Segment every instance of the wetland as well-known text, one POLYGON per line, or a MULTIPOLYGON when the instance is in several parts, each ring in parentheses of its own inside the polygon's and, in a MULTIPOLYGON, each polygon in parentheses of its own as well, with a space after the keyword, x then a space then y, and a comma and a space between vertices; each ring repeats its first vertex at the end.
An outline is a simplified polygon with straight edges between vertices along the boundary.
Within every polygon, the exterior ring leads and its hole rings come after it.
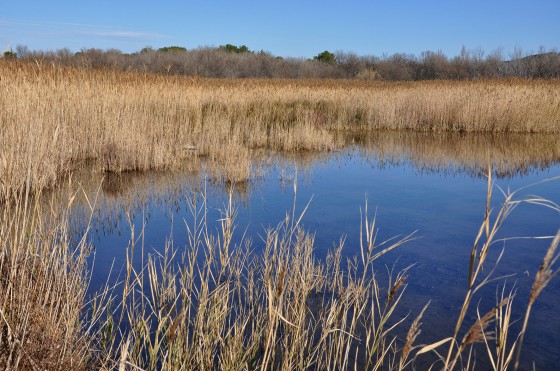
POLYGON ((0 363, 4 368, 109 369, 136 367, 143 369, 349 369, 474 368, 554 368, 560 357, 556 347, 560 325, 554 310, 559 303, 558 264, 560 125, 560 84, 558 80, 488 79, 465 81, 387 82, 346 80, 209 79, 70 67, 2 60, 0 66, 0 363))

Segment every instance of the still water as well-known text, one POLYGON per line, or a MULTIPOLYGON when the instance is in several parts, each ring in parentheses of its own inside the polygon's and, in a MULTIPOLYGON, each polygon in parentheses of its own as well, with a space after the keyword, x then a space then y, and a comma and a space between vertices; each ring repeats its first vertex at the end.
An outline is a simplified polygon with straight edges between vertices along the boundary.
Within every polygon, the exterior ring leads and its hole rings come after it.
MULTIPOLYGON (((379 241, 415 232, 416 239, 385 255, 376 265, 381 276, 409 267, 406 292, 399 308, 401 315, 414 318, 425 304, 430 301, 419 342, 427 344, 451 335, 467 288, 467 273, 471 248, 484 216, 487 195, 488 165, 492 169, 494 213, 500 206, 506 193, 519 190, 514 199, 520 200, 539 196, 560 204, 560 179, 545 180, 560 176, 560 141, 549 137, 434 136, 402 133, 350 138, 345 148, 335 152, 294 156, 266 156, 255 162, 253 179, 246 184, 228 185, 216 183, 205 176, 204 170, 106 176, 101 184, 101 175, 84 169, 89 186, 86 193, 97 194, 98 202, 90 238, 95 248, 93 275, 90 291, 95 291, 123 266, 133 227, 136 235, 144 227, 143 247, 146 252, 161 251, 169 239, 178 249, 188 244, 185 226, 192 218, 189 201, 207 199, 209 227, 216 230, 231 191, 236 211, 236 242, 243 237, 252 239, 256 255, 263 246, 261 239, 267 227, 276 225, 295 210, 298 215, 306 209, 302 222, 306 229, 315 233, 315 255, 320 260, 344 237, 344 256, 351 257, 359 254, 360 224, 366 203, 370 217, 375 215, 379 241)), ((485 308, 495 305, 497 290, 516 290, 513 333, 518 332, 534 276, 550 243, 550 239, 510 239, 520 237, 553 236, 560 227, 560 212, 552 208, 522 202, 503 225, 491 255, 494 259, 503 249, 503 257, 493 277, 508 276, 489 285, 476 296, 471 306, 485 308)), ((560 317, 557 309, 560 304, 560 278, 556 277, 545 289, 534 306, 524 344, 525 361, 534 361, 538 369, 554 369, 560 362, 560 317)), ((476 312, 472 310, 465 321, 473 323, 476 312)))

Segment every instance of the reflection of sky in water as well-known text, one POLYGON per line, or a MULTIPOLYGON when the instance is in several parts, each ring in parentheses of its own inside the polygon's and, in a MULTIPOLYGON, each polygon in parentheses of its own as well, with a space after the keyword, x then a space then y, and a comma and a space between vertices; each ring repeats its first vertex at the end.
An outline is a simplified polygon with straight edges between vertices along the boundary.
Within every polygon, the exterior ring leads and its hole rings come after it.
MULTIPOLYGON (((427 301, 432 301, 423 321, 424 325, 421 341, 428 343, 450 335, 465 293, 470 249, 483 217, 486 198, 487 179, 458 171, 421 171, 408 160, 396 165, 381 166, 379 162, 358 150, 349 150, 318 162, 309 169, 297 173, 297 212, 301 212, 310 199, 310 205, 303 219, 304 227, 316 233, 316 252, 319 259, 345 235, 345 256, 359 255, 360 211, 367 197, 370 217, 376 214, 379 231, 378 241, 416 231, 417 239, 391 252, 377 264, 379 271, 384 273, 394 265, 397 271, 415 263, 409 272, 408 289, 399 310, 405 315, 411 310, 413 318, 427 301)), ((236 234, 239 238, 245 231, 257 252, 264 245, 260 239, 267 226, 275 226, 293 208, 293 181, 296 173, 293 165, 275 165, 265 170, 264 175, 253 183, 241 200, 234 200, 238 210, 236 234)), ((560 344, 560 323, 554 308, 560 304, 560 285, 558 277, 545 290, 535 306, 523 349, 540 363, 537 354, 546 358, 546 362, 537 364, 546 369, 560 361, 560 355, 553 344, 560 344)), ((162 248, 172 233, 175 248, 187 245, 184 221, 189 222, 190 216, 185 200, 176 201, 173 205, 148 199, 145 206, 135 213, 134 222, 137 237, 144 217, 147 221, 144 239, 146 253, 162 248)), ((505 247, 505 255, 495 275, 517 274, 507 280, 508 290, 514 282, 518 289, 516 318, 522 316, 519 305, 525 305, 532 280, 549 244, 541 240, 522 240, 496 244, 494 253, 505 247)), ((553 210, 523 204, 513 213, 504 226, 501 237, 551 235, 560 227, 560 215, 553 210)), ((125 262, 125 248, 131 236, 124 217, 114 232, 97 234, 91 238, 97 248, 92 289, 103 283, 114 260, 117 271, 125 262)), ((535 171, 525 175, 499 180, 495 183, 504 189, 514 189, 548 178, 560 175, 560 167, 556 165, 548 169, 535 171)), ((218 210, 228 204, 224 189, 208 182, 206 192, 210 211, 208 217, 211 228, 217 228, 218 210)), ((527 189, 519 195, 534 194, 560 202, 560 179, 527 189)), ((496 285, 490 285, 482 293, 481 312, 489 309, 495 302, 496 285)), ((498 208, 503 197, 495 187, 494 202, 498 208)), ((469 314, 468 324, 474 319, 475 311, 469 314)), ((473 301, 474 308, 480 296, 473 301)))

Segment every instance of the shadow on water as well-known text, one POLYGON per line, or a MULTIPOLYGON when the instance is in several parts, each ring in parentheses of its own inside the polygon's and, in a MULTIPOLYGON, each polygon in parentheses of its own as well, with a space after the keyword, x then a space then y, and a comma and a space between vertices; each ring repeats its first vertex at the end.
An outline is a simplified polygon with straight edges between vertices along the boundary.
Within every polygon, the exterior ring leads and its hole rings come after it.
MULTIPOLYGON (((403 132, 375 132, 362 135, 342 136, 336 139, 347 143, 341 150, 327 153, 310 152, 294 154, 253 154, 252 178, 247 182, 232 184, 207 177, 203 161, 197 161, 198 167, 186 166, 187 171, 112 174, 106 175, 87 165, 72 175, 70 188, 80 185, 73 212, 76 236, 89 214, 90 202, 96 201, 90 238, 95 247, 95 267, 90 290, 96 290, 105 282, 113 264, 119 268, 125 260, 125 247, 130 244, 131 225, 138 231, 145 225, 143 243, 148 251, 163 249, 167 240, 172 240, 175 246, 187 246, 183 225, 189 222, 188 201, 203 194, 207 202, 210 228, 215 230, 231 191, 237 208, 238 240, 242 235, 253 239, 255 252, 259 253, 260 237, 266 227, 276 225, 296 203, 297 212, 301 212, 309 200, 313 199, 304 219, 305 227, 316 233, 316 256, 322 259, 342 235, 346 237, 345 256, 358 255, 360 210, 366 196, 371 210, 376 208, 381 240, 417 230, 420 238, 384 256, 378 268, 383 271, 415 265, 409 272, 408 286, 398 314, 408 317, 403 328, 407 328, 424 304, 431 300, 431 304, 424 317, 420 342, 429 343, 450 335, 465 294, 469 252, 483 217, 486 195, 486 173, 490 163, 498 187, 514 190, 522 186, 560 175, 560 139, 547 135, 512 135, 438 134, 403 132), (294 203, 294 188, 298 197, 294 203)), ((550 369, 560 362, 560 355, 554 344, 560 343, 560 323, 555 310, 560 304, 560 285, 554 280, 536 304, 524 345, 524 351, 532 357, 539 369, 550 369)), ((517 306, 514 318, 521 319, 533 278, 547 247, 547 240, 514 240, 501 243, 497 251, 504 248, 505 256, 495 275, 517 274, 499 283, 509 291, 515 286, 517 306)), ((560 217, 557 212, 534 207, 522 207, 509 219, 500 237, 553 235, 560 225, 560 217)), ((557 181, 540 184, 526 191, 559 202, 560 192, 557 181)), ((481 309, 495 304, 496 285, 482 292, 481 309)), ((61 186, 51 197, 64 205, 70 187, 61 186)), ((468 314, 466 323, 476 320, 476 308, 468 314)), ((496 205, 504 200, 496 196, 496 205)))

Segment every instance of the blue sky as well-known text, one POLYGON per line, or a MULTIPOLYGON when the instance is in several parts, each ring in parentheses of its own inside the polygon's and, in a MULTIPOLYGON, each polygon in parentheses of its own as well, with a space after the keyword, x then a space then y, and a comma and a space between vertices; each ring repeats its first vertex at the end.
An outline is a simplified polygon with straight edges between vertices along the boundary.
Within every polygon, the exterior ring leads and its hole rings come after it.
POLYGON ((334 51, 341 50, 354 52, 360 55, 380 55, 400 52, 418 54, 424 50, 442 51, 449 56, 457 55, 463 45, 469 49, 482 48, 486 53, 501 47, 506 57, 515 47, 536 52, 541 45, 547 49, 560 48, 560 0, 506 1, 502 0, 442 1, 429 0, 363 1, 290 0, 278 1, 157 1, 31 1, 4 1, 0 9, 0 48, 22 44, 32 49, 56 49, 67 47, 74 51, 84 48, 116 48, 126 52, 137 51, 146 46, 159 47, 173 45, 183 46, 189 49, 201 46, 216 46, 228 43, 237 45, 245 44, 252 50, 265 50, 279 56, 310 57, 324 50, 334 51))

